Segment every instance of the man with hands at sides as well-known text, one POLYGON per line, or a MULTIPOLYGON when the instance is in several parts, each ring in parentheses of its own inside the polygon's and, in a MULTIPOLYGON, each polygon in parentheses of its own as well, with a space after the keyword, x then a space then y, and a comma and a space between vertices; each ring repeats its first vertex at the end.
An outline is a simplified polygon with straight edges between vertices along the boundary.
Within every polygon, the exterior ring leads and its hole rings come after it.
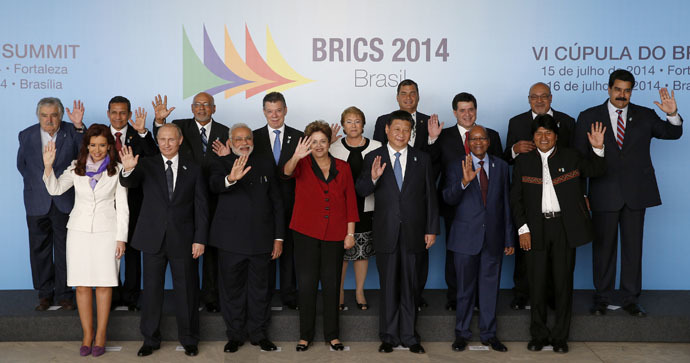
POLYGON ((515 233, 510 212, 509 199, 509 187, 510 181, 508 164, 497 156, 486 154, 490 144, 488 132, 484 127, 475 124, 469 131, 468 138, 470 153, 460 163, 456 162, 449 164, 446 174, 447 180, 442 194, 445 202, 455 208, 454 216, 447 240, 448 253, 453 253, 457 282, 456 339, 452 346, 454 351, 463 351, 472 335, 470 328, 475 302, 478 294, 480 336, 482 344, 491 346, 494 351, 506 352, 507 348, 496 338, 496 308, 500 283, 502 255, 510 255, 514 254, 515 233))
POLYGON ((209 244, 218 249, 219 267, 219 284, 221 312, 227 329, 228 342, 224 348, 224 352, 236 352, 248 336, 252 345, 259 345, 264 352, 278 349, 267 337, 266 328, 270 319, 270 293, 269 278, 271 261, 281 256, 285 230, 283 201, 275 174, 275 168, 269 155, 253 152, 254 147, 252 131, 246 124, 235 124, 230 130, 230 139, 232 154, 221 157, 211 166, 210 185, 211 192, 218 194, 218 205, 211 224, 209 244))
POLYGON ((198 355, 199 327, 199 292, 198 259, 204 252, 208 231, 207 185, 203 178, 201 168, 187 156, 179 153, 183 140, 182 133, 176 124, 165 124, 159 128, 157 135, 160 155, 140 159, 138 155, 134 156, 130 147, 125 146, 120 154, 124 169, 120 177, 120 183, 127 188, 141 186, 143 193, 141 212, 131 242, 132 246, 143 252, 143 293, 140 328, 145 341, 138 352, 138 356, 147 356, 160 347, 161 339, 160 328, 166 267, 169 262, 172 275, 179 340, 188 356, 198 355))
POLYGON ((520 248, 525 251, 531 299, 531 318, 530 331, 532 338, 528 345, 528 350, 539 351, 546 345, 552 344, 554 353, 568 353, 568 339, 572 309, 573 274, 576 248, 591 241, 593 237, 592 224, 586 205, 581 177, 598 177, 606 172, 604 157, 604 133, 606 129, 600 122, 593 124, 587 135, 593 152, 591 159, 582 158, 575 149, 556 147, 559 129, 553 116, 546 114, 537 116, 532 123, 533 139, 537 149, 518 156, 515 160, 511 191, 511 206, 514 222, 518 227, 520 248), (552 329, 547 328, 547 292, 550 288, 549 283, 553 284, 555 300, 555 323, 552 329))

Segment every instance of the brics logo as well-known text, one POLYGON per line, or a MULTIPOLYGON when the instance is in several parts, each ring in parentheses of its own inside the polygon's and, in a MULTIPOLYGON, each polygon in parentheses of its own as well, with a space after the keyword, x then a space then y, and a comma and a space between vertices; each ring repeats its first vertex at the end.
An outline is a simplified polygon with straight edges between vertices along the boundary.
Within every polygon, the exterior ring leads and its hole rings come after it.
POLYGON ((187 98, 203 91, 213 95, 224 92, 226 99, 240 93, 245 92, 245 98, 249 98, 262 92, 279 92, 314 81, 304 77, 296 72, 285 60, 279 51, 267 26, 266 35, 266 59, 262 58, 257 50, 247 27, 245 25, 245 61, 242 60, 229 36, 226 26, 224 36, 225 43, 223 59, 212 44, 204 25, 203 32, 203 61, 195 52, 183 26, 183 98, 187 98))

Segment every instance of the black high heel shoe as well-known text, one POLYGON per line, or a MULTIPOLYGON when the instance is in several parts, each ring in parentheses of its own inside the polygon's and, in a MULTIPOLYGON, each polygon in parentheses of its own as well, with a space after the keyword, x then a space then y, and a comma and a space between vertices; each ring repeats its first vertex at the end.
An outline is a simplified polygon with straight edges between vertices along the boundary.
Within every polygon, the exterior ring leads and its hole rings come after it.
POLYGON ((298 343, 296 346, 296 351, 298 352, 302 352, 307 351, 311 343, 311 342, 306 343, 308 344, 304 344, 298 343))
POLYGON ((362 303, 364 304, 357 303, 357 306, 359 310, 368 310, 369 307, 367 303, 362 303))
POLYGON ((329 342, 331 349, 335 351, 343 351, 344 349, 344 345, 340 342, 334 344, 329 342))

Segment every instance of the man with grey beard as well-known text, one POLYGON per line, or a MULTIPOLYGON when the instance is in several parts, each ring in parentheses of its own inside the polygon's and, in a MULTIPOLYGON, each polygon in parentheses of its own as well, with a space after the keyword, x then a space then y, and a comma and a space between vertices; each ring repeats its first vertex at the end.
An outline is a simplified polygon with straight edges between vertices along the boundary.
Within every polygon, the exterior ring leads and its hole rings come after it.
POLYGON ((221 157, 212 166, 209 180, 211 192, 218 194, 218 203, 210 231, 210 245, 218 248, 219 272, 219 294, 221 310, 227 330, 228 342, 224 347, 224 352, 236 352, 248 337, 253 346, 258 344, 263 351, 270 351, 278 349, 267 337, 266 330, 270 317, 270 288, 269 284, 270 262, 281 256, 285 229, 285 223, 283 202, 275 173, 275 167, 270 155, 252 152, 254 147, 252 130, 245 124, 235 124, 230 130, 231 154, 221 157))

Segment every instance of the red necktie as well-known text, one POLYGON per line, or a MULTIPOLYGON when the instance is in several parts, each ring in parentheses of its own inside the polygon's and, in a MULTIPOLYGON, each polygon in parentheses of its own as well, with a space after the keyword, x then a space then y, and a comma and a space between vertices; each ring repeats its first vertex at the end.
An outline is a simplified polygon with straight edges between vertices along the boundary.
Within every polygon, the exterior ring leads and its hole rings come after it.
POLYGON ((115 135, 115 146, 117 151, 120 152, 122 148, 121 137, 122 133, 120 132, 116 132, 115 135))
POLYGON ((623 110, 615 110, 618 114, 617 121, 617 136, 616 140, 619 147, 620 148, 622 148, 624 138, 625 134, 625 124, 622 118, 622 114, 623 110))
POLYGON ((466 131, 465 136, 465 140, 464 144, 465 154, 468 155, 469 155, 470 152, 469 147, 469 131, 466 131))
POLYGON ((484 204, 485 206, 487 201, 488 187, 488 177, 484 168, 483 167, 484 161, 479 161, 480 168, 481 170, 479 174, 480 174, 480 188, 484 204))

